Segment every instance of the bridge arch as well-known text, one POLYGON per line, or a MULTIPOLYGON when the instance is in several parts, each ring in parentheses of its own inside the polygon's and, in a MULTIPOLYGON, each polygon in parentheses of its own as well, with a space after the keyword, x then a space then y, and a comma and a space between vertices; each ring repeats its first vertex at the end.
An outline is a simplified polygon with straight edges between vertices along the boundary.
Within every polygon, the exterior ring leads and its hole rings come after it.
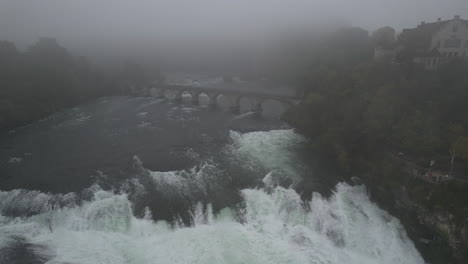
POLYGON ((176 91, 174 98, 173 98, 175 102, 182 103, 192 102, 193 103, 197 103, 198 93, 195 92, 189 89, 181 89, 176 91))
POLYGON ((207 92, 203 91, 192 91, 192 104, 197 105, 208 105, 209 103, 209 95, 207 92))
POLYGON ((263 96, 237 95, 234 99, 232 104, 231 109, 234 113, 238 113, 242 112, 243 104, 247 103, 248 111, 252 111, 260 115, 262 114, 265 107, 269 107, 265 105, 273 103, 275 104, 279 104, 283 111, 285 111, 294 104, 286 100, 282 100, 275 98, 271 98, 263 96))
POLYGON ((151 96, 160 97, 167 97, 179 102, 186 101, 188 96, 193 105, 207 105, 212 108, 223 108, 230 107, 231 110, 236 113, 240 113, 244 109, 255 112, 258 115, 262 115, 264 109, 268 109, 268 105, 275 104, 281 104, 282 111, 284 111, 296 104, 296 100, 294 97, 287 95, 280 95, 272 93, 249 90, 220 89, 207 87, 195 87, 176 85, 163 85, 159 87, 155 86, 151 87, 150 92, 151 96), (170 93, 169 96, 165 94, 170 93))
POLYGON ((231 111, 234 113, 239 114, 242 112, 243 108, 243 106, 246 106, 247 107, 247 111, 251 111, 254 103, 254 97, 252 96, 240 94, 238 95, 234 95, 232 100, 231 111))
POLYGON ((209 100, 208 104, 210 108, 217 108, 218 106, 218 97, 223 94, 220 92, 211 92, 213 93, 208 93, 209 99, 209 100))

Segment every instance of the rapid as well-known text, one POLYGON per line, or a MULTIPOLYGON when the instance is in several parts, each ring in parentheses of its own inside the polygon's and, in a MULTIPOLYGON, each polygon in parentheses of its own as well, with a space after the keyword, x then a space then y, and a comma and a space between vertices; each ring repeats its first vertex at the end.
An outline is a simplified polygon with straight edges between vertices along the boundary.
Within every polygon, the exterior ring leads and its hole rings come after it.
POLYGON ((0 155, 0 263, 41 263, 56 264, 133 263, 137 264, 158 263, 208 264, 213 263, 261 263, 366 264, 425 263, 398 220, 381 209, 368 198, 366 187, 337 181, 329 186, 327 175, 311 167, 304 155, 307 140, 276 119, 253 123, 250 116, 235 116, 224 111, 213 112, 205 108, 180 105, 151 98, 110 97, 59 113, 49 118, 0 137, 1 150, 0 155), (308 189, 313 195, 304 196, 304 189, 308 189))

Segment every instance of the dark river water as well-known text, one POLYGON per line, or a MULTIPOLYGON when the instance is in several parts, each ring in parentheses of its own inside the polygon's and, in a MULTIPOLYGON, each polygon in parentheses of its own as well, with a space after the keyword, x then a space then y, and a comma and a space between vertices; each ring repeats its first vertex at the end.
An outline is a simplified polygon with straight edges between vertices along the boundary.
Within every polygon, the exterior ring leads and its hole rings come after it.
POLYGON ((253 263, 389 263, 425 263, 398 221, 370 201, 363 186, 353 186, 339 182, 340 177, 317 169, 306 149, 307 140, 296 133, 280 120, 281 107, 272 102, 266 105, 263 117, 255 119, 244 101, 241 115, 230 114, 221 98, 218 110, 186 103, 176 104, 167 99, 120 97, 107 97, 57 113, 45 119, 0 135, 0 263, 159 263, 253 263))

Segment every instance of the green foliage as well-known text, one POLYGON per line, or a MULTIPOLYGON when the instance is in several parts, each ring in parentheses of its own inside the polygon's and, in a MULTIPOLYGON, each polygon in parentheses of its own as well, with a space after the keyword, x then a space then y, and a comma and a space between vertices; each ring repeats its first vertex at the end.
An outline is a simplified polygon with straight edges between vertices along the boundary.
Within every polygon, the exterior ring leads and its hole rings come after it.
POLYGON ((332 151, 343 166, 349 168, 355 160, 371 157, 380 151, 402 152, 429 160, 436 156, 445 156, 449 161, 452 150, 457 152, 459 157, 468 157, 466 153, 468 124, 466 98, 468 98, 468 78, 463 72, 468 72, 468 65, 460 63, 448 65, 437 71, 429 72, 406 65, 391 65, 365 62, 348 68, 341 65, 322 65, 311 72, 307 83, 303 84, 307 93, 303 103, 286 114, 286 120, 305 134, 318 141, 323 147, 332 151))
POLYGON ((312 106, 316 106, 320 105, 324 102, 324 98, 320 95, 315 93, 309 93, 306 98, 305 103, 312 106))
POLYGON ((378 29, 372 33, 372 40, 375 46, 379 46, 385 48, 391 48, 394 46, 395 42, 395 34, 396 30, 391 27, 387 26, 386 27, 382 27, 378 29))
POLYGON ((433 154, 442 148, 442 133, 439 125, 441 120, 436 120, 432 115, 428 115, 418 110, 417 110, 403 118, 396 124, 395 129, 394 142, 396 142, 401 149, 408 150, 413 153, 421 155, 428 154, 433 154))
POLYGON ((455 155, 460 157, 463 159, 468 163, 468 137, 464 136, 460 136, 452 143, 451 150, 454 156, 455 155))

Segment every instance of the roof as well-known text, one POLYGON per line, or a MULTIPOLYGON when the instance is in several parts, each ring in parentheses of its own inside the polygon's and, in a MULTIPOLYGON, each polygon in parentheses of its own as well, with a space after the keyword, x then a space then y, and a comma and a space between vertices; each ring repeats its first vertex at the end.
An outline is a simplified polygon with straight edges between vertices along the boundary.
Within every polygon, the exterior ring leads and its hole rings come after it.
MULTIPOLYGON (((399 40, 400 44, 401 44, 409 49, 417 51, 427 51, 430 47, 432 35, 438 31, 444 26, 449 23, 453 21, 453 19, 447 20, 438 22, 421 24, 416 28, 408 29, 404 29, 400 35, 399 40)), ((468 20, 464 20, 460 19, 464 23, 468 28, 468 20)))

